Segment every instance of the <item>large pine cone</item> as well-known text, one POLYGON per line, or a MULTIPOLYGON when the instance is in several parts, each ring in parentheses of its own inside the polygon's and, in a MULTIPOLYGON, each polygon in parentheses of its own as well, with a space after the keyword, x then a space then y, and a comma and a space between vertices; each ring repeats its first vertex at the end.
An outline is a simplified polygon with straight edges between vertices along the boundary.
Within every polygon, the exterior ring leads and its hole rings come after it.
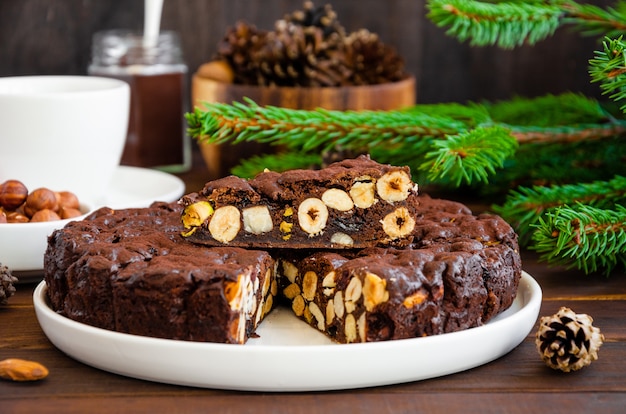
POLYGON ((377 34, 372 33, 365 29, 360 30, 352 33, 347 37, 345 51, 346 66, 348 66, 353 74, 350 79, 350 83, 356 85, 368 85, 399 81, 405 77, 404 66, 404 61, 397 53, 394 48, 383 43, 377 34))
POLYGON ((223 60, 229 64, 234 74, 234 83, 243 84, 257 84, 259 68, 259 63, 255 57, 259 49, 264 48, 266 44, 267 31, 258 30, 255 26, 243 22, 239 22, 233 27, 228 29, 222 40, 218 45, 217 60, 223 60))
POLYGON ((345 59, 339 58, 343 53, 343 39, 335 32, 325 37, 323 28, 315 26, 303 26, 284 20, 276 21, 275 31, 268 33, 266 47, 258 51, 255 57, 261 64, 262 77, 258 84, 284 86, 338 86, 344 84, 351 74, 345 66, 345 59))

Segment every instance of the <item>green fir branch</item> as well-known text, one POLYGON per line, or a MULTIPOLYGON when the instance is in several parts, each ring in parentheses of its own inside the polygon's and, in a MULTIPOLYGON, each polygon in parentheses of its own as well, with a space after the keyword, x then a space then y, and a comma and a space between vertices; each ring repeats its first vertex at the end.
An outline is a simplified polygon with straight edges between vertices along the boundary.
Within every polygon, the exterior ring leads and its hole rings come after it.
POLYGON ((504 203, 500 205, 495 205, 491 208, 515 228, 519 235, 521 244, 526 245, 530 240, 535 226, 545 214, 563 205, 583 204, 602 209, 610 209, 618 205, 626 204, 626 177, 616 175, 613 179, 606 181, 597 181, 589 183, 546 186, 520 187, 509 192, 504 203))
POLYGON ((542 259, 553 265, 562 265, 568 268, 576 268, 587 274, 604 271, 607 276, 619 265, 626 266, 626 208, 620 205, 615 206, 615 209, 603 209, 581 204, 576 204, 570 207, 566 205, 557 208, 541 217, 534 233, 532 249, 540 253, 542 259))
POLYGON ((562 23, 571 24, 584 35, 591 36, 601 35, 612 38, 615 38, 626 32, 626 1, 619 0, 614 7, 601 8, 592 4, 579 4, 573 1, 562 1, 561 6, 566 13, 562 23))
POLYGON ((407 145, 418 153, 425 152, 430 143, 424 138, 440 138, 466 130, 464 122, 445 116, 437 116, 422 112, 392 111, 354 111, 304 110, 290 109, 271 106, 260 106, 250 100, 246 100, 246 104, 236 102, 231 105, 218 103, 204 104, 203 108, 196 108, 194 112, 187 114, 188 133, 202 142, 220 144, 228 142, 235 143, 250 141, 286 145, 292 148, 298 148, 308 151, 313 149, 330 150, 338 146, 367 149, 383 144, 394 146, 399 144, 407 145))
POLYGON ((526 127, 537 128, 552 128, 558 126, 569 126, 583 124, 599 124, 608 122, 612 118, 597 100, 578 93, 567 92, 559 95, 548 94, 530 99, 517 96, 505 101, 501 101, 492 103, 488 102, 482 104, 493 121, 510 125, 520 128, 526 127))
MULTIPOLYGON (((572 150, 575 142, 607 141, 626 130, 624 122, 609 115, 595 100, 572 94, 564 94, 527 99, 518 98, 510 102, 488 103, 417 105, 405 109, 392 111, 353 111, 301 110, 260 106, 249 100, 244 103, 225 104, 221 103, 206 104, 187 115, 190 135, 202 142, 218 144, 252 141, 277 144, 291 152, 316 156, 325 151, 332 152, 342 148, 353 153, 369 153, 380 162, 408 165, 427 183, 431 181, 447 185, 486 183, 487 177, 500 182, 507 178, 506 187, 521 177, 555 167, 551 160, 539 155, 550 152, 549 147, 559 151, 564 148, 570 152, 566 157, 577 154, 572 150), (525 119, 530 125, 511 125, 500 121, 523 123, 525 119), (520 145, 514 149, 513 136, 520 145), (494 175, 495 170, 504 167, 498 175, 494 175), (586 124, 581 121, 601 123, 586 124)), ((590 153, 603 149, 607 144, 595 144, 590 153)), ((614 154, 619 160, 621 151, 610 152, 609 159, 614 154)), ((559 176, 553 171, 549 171, 545 177, 559 176)), ((280 165, 279 160, 268 158, 275 165, 280 165)), ((255 165, 251 162, 246 169, 255 165)))
POLYGON ((461 41, 469 40, 470 46, 479 46, 496 45, 502 48, 508 49, 527 44, 532 45, 552 35, 562 23, 563 9, 557 5, 548 4, 530 1, 524 2, 490 2, 467 0, 431 0, 426 3, 429 10, 428 18, 439 27, 447 27, 447 34, 457 37, 461 41))
POLYGON ((517 147, 517 142, 510 134, 509 130, 500 126, 480 127, 473 130, 465 132, 455 136, 450 136, 445 140, 433 141, 434 150, 426 154, 426 159, 421 168, 427 170, 429 175, 429 179, 433 181, 442 181, 447 179, 459 187, 462 183, 488 182, 488 176, 495 173, 496 168, 501 168, 506 159, 513 156, 517 147))
POLYGON ((626 147, 623 136, 616 136, 599 140, 595 140, 553 143, 522 142, 514 158, 507 160, 503 169, 490 179, 490 186, 485 190, 490 190, 494 187, 506 190, 520 186, 567 184, 611 179, 616 175, 626 175, 626 147))
MULTIPOLYGON (((423 162, 430 163, 428 170, 431 178, 453 180, 457 185, 463 182, 470 183, 474 180, 485 181, 503 162, 505 158, 514 155, 515 141, 506 129, 494 127, 467 131, 468 126, 488 120, 486 113, 476 105, 465 107, 453 106, 457 112, 443 110, 443 105, 436 115, 418 109, 390 111, 360 111, 296 110, 269 106, 262 107, 248 100, 246 104, 208 104, 187 115, 190 135, 202 142, 218 144, 251 141, 270 143, 286 146, 289 150, 304 153, 331 151, 336 148, 346 148, 354 152, 376 153, 376 149, 384 148, 383 153, 402 152, 411 156, 416 166, 423 162), (453 162, 445 161, 446 155, 454 158, 453 162), (472 113, 478 116, 478 120, 471 118, 472 113), (469 145, 464 152, 463 145, 469 145)), ((384 156, 379 161, 384 162, 384 156)))
MULTIPOLYGON (((603 51, 595 51, 595 57, 589 61, 591 81, 600 84, 600 88, 603 94, 607 95, 616 102, 623 102, 626 98, 626 44, 620 36, 618 39, 606 39, 603 43, 603 51)), ((626 104, 622 104, 621 109, 626 112, 626 104)))

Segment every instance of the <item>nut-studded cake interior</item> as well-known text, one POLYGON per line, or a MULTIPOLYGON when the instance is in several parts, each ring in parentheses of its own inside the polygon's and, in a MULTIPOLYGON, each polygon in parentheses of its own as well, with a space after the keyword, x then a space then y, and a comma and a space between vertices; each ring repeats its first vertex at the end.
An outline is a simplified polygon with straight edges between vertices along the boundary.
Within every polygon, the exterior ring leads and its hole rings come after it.
POLYGON ((190 241, 210 245, 229 245, 247 247, 290 248, 360 248, 382 245, 402 246, 409 243, 415 226, 414 216, 416 207, 417 185, 411 181, 409 168, 378 164, 365 155, 355 159, 340 161, 320 170, 293 170, 282 173, 265 172, 248 181, 232 176, 209 182, 201 192, 185 196, 182 200, 185 205, 183 222, 187 230, 184 234, 190 241))

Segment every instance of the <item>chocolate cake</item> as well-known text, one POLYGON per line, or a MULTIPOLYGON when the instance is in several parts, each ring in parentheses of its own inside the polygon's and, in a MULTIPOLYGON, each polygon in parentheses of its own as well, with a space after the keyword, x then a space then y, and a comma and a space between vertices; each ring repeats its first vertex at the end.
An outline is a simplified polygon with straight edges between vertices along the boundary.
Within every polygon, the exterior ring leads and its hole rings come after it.
POLYGON ((364 156, 353 160, 346 160, 319 171, 266 172, 251 180, 229 177, 207 183, 202 191, 184 196, 179 203, 156 203, 149 208, 120 210, 102 209, 51 234, 46 252, 44 274, 53 309, 72 319, 106 329, 148 336, 197 341, 245 343, 274 305, 283 302, 300 318, 339 343, 381 341, 441 334, 483 325, 513 304, 522 270, 516 233, 502 218, 489 214, 474 215, 464 204, 418 195, 408 169, 381 165, 364 156), (320 218, 307 212, 300 218, 298 212, 308 200, 321 209, 323 204, 328 212, 324 224, 312 230, 301 222, 320 218), (397 214, 399 208, 407 211, 392 224, 411 231, 393 236, 385 226, 386 216, 397 214), (361 194, 353 189, 365 186, 369 203, 362 203, 361 194), (380 182, 394 189, 387 192, 377 189, 380 182), (324 196, 333 189, 333 197, 324 196))
POLYGON ((185 242, 180 236, 180 221, 181 207, 177 204, 157 203, 149 208, 120 210, 100 209, 82 221, 73 222, 50 235, 44 261, 44 275, 52 308, 71 319, 108 330, 147 336, 185 340, 233 343, 244 343, 255 330, 256 326, 271 309, 276 288, 274 276, 274 261, 267 252, 228 247, 208 249, 185 242))
POLYGON ((183 222, 186 228, 185 237, 192 242, 214 246, 223 245, 260 248, 360 248, 376 246, 402 246, 409 243, 415 224, 414 217, 417 204, 417 185, 411 181, 409 168, 379 164, 366 156, 335 163, 321 170, 292 170, 282 173, 264 172, 249 181, 233 176, 209 182, 200 192, 187 195, 182 200, 184 205, 183 222))

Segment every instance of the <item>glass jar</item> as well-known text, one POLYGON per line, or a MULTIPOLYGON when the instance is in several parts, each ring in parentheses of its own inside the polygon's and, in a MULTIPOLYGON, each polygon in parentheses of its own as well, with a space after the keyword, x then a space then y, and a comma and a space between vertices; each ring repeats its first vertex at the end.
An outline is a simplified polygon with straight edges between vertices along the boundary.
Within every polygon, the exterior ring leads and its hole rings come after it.
POLYGON ((125 30, 109 30, 96 33, 93 38, 91 63, 88 68, 88 75, 118 78, 129 83, 131 90, 131 105, 127 139, 121 162, 122 165, 155 168, 170 172, 186 172, 191 166, 191 142, 186 132, 185 113, 188 109, 187 75, 188 69, 184 61, 179 37, 177 33, 169 31, 162 31, 154 45, 145 45, 142 33, 125 30))

